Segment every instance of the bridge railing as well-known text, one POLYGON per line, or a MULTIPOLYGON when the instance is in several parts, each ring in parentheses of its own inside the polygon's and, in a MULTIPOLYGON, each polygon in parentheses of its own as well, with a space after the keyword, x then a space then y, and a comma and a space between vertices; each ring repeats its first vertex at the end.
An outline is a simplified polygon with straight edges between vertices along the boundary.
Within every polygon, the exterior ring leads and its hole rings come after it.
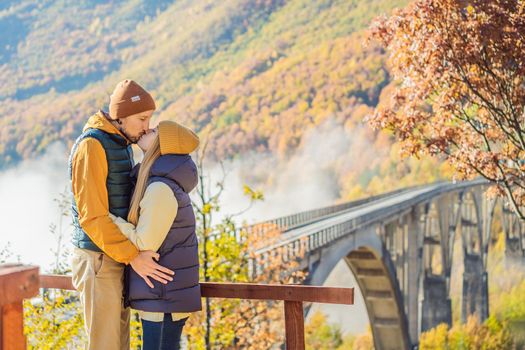
POLYGON ((269 220, 252 225, 247 226, 245 229, 250 233, 264 233, 264 230, 276 228, 284 232, 285 230, 302 226, 322 217, 328 217, 334 214, 338 214, 346 210, 352 209, 357 207, 363 205, 408 191, 423 187, 422 184, 418 186, 412 186, 361 199, 330 206, 306 211, 269 220))
MULTIPOLYGON (((484 185, 488 183, 483 179, 474 180, 455 183, 444 182, 433 184, 433 188, 427 192, 418 194, 402 203, 390 207, 386 209, 364 214, 348 220, 334 224, 330 224, 323 228, 312 230, 305 230, 301 234, 290 237, 285 237, 267 246, 256 251, 256 258, 252 263, 256 275, 260 271, 261 263, 277 250, 281 250, 281 255, 288 259, 295 259, 319 248, 340 238, 356 231, 372 223, 390 219, 405 212, 410 210, 414 205, 427 201, 434 197, 450 191, 459 190, 473 186, 484 185)), ((399 194, 402 190, 389 193, 389 196, 399 194)), ((426 187, 424 186, 415 186, 409 189, 416 189, 426 187)))
MULTIPOLYGON (((240 231, 244 231, 248 235, 256 235, 262 239, 266 239, 266 234, 269 232, 279 231, 280 234, 292 229, 296 229, 307 225, 321 218, 328 218, 335 215, 338 215, 350 209, 355 209, 360 206, 368 204, 372 202, 390 197, 408 191, 424 187, 424 185, 417 185, 396 190, 365 198, 339 204, 297 213, 268 220, 256 223, 237 227, 234 231, 228 233, 241 242, 243 236, 240 231)), ((220 234, 210 234, 209 239, 214 239, 220 234)))
MULTIPOLYGON (((201 283, 201 292, 203 297, 212 298, 227 298, 261 300, 284 300, 284 309, 286 344, 287 349, 305 349, 304 332, 304 321, 303 302, 312 302, 342 304, 354 304, 354 288, 339 288, 296 285, 272 285, 241 283, 201 283)), ((74 290, 70 276, 54 275, 39 275, 39 268, 35 266, 13 265, 0 265, 0 350, 17 350, 26 348, 26 340, 23 331, 23 300, 35 297, 39 294, 40 288, 74 290)))

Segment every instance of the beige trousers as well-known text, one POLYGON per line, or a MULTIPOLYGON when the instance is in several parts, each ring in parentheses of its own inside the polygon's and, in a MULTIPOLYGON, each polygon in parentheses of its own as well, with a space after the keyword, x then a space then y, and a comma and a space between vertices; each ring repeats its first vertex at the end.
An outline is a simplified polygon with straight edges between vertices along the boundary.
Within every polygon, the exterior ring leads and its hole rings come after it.
POLYGON ((123 306, 124 265, 115 261, 105 254, 75 247, 72 258, 72 284, 80 294, 80 298, 83 306, 85 327, 88 337, 87 349, 106 350, 130 350, 130 309, 123 306))

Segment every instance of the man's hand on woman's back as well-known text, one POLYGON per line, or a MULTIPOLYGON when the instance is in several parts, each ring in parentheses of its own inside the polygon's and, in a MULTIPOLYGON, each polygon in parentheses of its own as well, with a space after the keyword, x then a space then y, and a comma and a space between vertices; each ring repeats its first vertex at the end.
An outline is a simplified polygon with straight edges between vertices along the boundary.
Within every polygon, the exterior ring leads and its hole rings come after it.
POLYGON ((152 283, 149 279, 150 277, 162 283, 166 284, 174 279, 171 276, 175 274, 173 271, 166 268, 160 265, 153 260, 154 259, 158 261, 160 257, 158 253, 151 251, 142 251, 129 263, 132 267, 145 281, 150 288, 154 287, 152 283))

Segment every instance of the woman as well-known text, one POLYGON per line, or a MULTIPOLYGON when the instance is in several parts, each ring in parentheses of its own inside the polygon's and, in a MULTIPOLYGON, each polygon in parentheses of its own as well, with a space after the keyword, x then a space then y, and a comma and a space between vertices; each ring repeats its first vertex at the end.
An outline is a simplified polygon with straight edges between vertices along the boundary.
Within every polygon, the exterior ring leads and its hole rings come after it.
POLYGON ((131 269, 127 269, 127 298, 131 307, 138 310, 141 318, 143 330, 143 349, 180 349, 179 345, 182 329, 191 312, 202 310, 199 280, 198 244, 195 229, 195 218, 189 194, 196 187, 198 180, 196 166, 189 154, 197 148, 200 140, 191 130, 175 122, 163 121, 157 127, 146 134, 138 141, 138 145, 145 153, 142 163, 133 169, 131 176, 136 183, 127 221, 112 215, 112 218, 126 236, 141 250, 157 251, 160 255, 159 264, 174 271, 173 281, 163 284, 153 280, 153 289, 137 274, 131 269))

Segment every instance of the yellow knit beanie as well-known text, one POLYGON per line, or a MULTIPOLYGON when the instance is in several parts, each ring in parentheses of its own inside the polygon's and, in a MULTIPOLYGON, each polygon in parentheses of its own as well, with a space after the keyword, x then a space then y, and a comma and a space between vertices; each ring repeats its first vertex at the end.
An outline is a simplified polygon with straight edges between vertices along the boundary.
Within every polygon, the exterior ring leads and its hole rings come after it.
POLYGON ((182 125, 172 121, 161 121, 158 126, 160 146, 161 155, 170 154, 188 154, 194 151, 199 145, 199 138, 192 130, 182 125))

